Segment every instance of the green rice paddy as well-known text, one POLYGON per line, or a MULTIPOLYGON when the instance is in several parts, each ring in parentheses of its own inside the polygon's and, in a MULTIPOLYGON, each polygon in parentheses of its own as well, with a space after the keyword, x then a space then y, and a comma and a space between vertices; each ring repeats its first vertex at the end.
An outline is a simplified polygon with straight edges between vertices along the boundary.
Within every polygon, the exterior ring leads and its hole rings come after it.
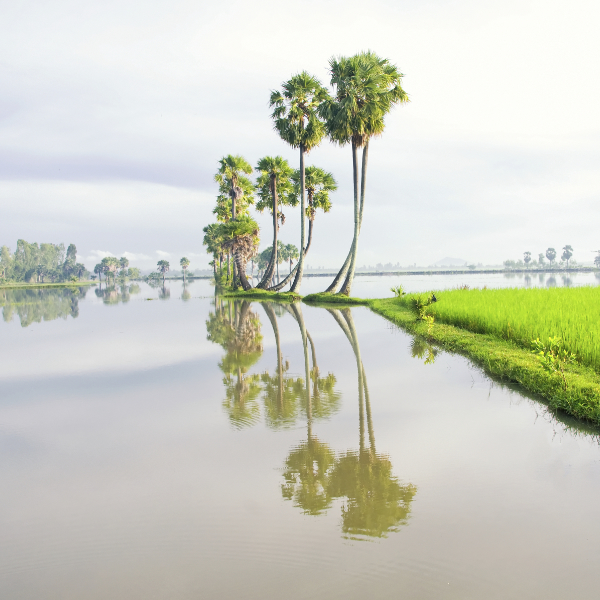
MULTIPOLYGON (((475 333, 490 334, 503 339, 512 341, 529 349, 532 340, 539 338, 545 340, 552 336, 561 336, 565 349, 576 354, 580 362, 589 366, 600 372, 600 287, 575 287, 577 288, 524 289, 520 288, 455 290, 436 292, 437 301, 427 311, 434 316, 437 322, 453 325, 475 333)), ((416 294, 404 296, 402 303, 408 305, 416 294)))

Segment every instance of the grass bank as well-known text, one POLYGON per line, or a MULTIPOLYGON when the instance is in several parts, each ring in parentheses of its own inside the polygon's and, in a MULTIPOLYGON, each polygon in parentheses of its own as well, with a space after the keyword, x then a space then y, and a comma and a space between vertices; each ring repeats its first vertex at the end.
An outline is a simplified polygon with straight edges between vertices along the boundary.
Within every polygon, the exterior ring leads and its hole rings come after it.
POLYGON ((98 282, 94 281, 78 281, 76 282, 52 283, 6 283, 0 284, 0 289, 36 288, 69 288, 76 287, 97 285, 98 282))
MULTIPOLYGON (((416 320, 414 313, 406 301, 396 299, 368 300, 368 306, 375 312, 411 333, 424 337, 446 350, 464 355, 480 366, 489 374, 502 379, 518 383, 526 390, 543 398, 552 410, 560 410, 579 419, 588 421, 596 425, 600 425, 600 376, 592 367, 582 364, 572 364, 567 366, 565 376, 569 387, 565 391, 560 376, 546 372, 535 356, 521 344, 512 339, 504 339, 493 333, 480 333, 467 330, 454 325, 436 322, 428 336, 426 323, 416 320)), ((443 300, 449 292, 439 293, 443 300)))
POLYGON ((346 306, 353 305, 368 305, 369 300, 351 297, 348 297, 330 293, 315 293, 303 297, 303 302, 312 305, 342 305, 346 306))
POLYGON ((294 302, 302 299, 301 295, 295 293, 285 292, 277 292, 265 290, 261 290, 254 288, 248 291, 238 290, 234 291, 229 287, 219 287, 221 297, 235 298, 251 300, 270 300, 276 302, 294 302))
MULTIPOLYGON (((600 372, 600 287, 585 286, 573 288, 535 288, 531 289, 515 288, 493 289, 460 289, 435 292, 439 301, 428 308, 428 313, 435 317, 436 322, 454 325, 474 333, 489 334, 501 339, 512 341, 523 348, 530 349, 532 340, 538 338, 546 340, 550 337, 559 336, 566 350, 575 353, 581 362, 600 372)), ((409 294, 402 299, 402 303, 409 305, 413 297, 420 294, 409 294)))

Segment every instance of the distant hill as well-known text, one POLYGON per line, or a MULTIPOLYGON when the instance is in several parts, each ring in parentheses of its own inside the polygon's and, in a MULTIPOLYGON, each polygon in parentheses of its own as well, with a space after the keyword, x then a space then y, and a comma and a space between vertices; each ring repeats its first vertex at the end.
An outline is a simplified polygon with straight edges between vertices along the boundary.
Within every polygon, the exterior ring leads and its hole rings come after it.
POLYGON ((467 266, 467 261, 463 259, 457 258, 446 257, 439 260, 434 263, 434 265, 439 266, 467 266))

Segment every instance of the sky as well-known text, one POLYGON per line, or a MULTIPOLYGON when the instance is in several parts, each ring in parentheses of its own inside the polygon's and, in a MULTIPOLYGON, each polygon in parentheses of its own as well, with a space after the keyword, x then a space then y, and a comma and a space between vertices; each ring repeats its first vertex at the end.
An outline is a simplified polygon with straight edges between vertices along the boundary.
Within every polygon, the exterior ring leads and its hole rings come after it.
MULTIPOLYGON (((329 85, 328 59, 370 49, 398 66, 411 103, 395 108, 387 118, 385 133, 370 146, 365 213, 359 244, 358 264, 393 263, 426 265, 448 256, 490 265, 570 244, 578 262, 589 262, 600 245, 596 228, 600 215, 600 112, 597 105, 600 94, 600 4, 590 1, 438 0, 262 2, 155 1, 0 1, 0 242, 14 250, 19 237, 31 242, 76 243, 79 258, 91 269, 104 255, 128 256, 133 267, 150 268, 162 257, 177 265, 181 256, 189 256, 192 269, 209 268, 202 241, 202 228, 211 221, 217 190, 213 178, 222 155, 241 154, 254 166, 263 155, 282 155, 296 168, 300 157, 274 132, 268 105, 269 93, 292 75, 305 69, 329 85)), ((353 231, 351 150, 325 141, 308 155, 307 162, 332 172, 339 184, 330 213, 317 216, 308 265, 334 268, 342 263, 350 246, 353 231)), ((299 211, 290 209, 279 239, 299 245, 299 211)), ((271 244, 270 218, 258 215, 262 230, 261 249, 271 244)))

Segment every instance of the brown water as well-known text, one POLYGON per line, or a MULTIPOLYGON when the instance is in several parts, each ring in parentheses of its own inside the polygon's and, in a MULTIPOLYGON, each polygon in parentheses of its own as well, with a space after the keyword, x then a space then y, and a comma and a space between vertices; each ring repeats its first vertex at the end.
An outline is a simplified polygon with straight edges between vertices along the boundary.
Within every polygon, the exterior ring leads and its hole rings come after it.
POLYGON ((598 597, 600 450, 595 434, 551 417, 539 403, 488 379, 464 358, 441 352, 399 331, 364 307, 343 311, 215 300, 206 282, 196 282, 185 289, 173 282, 168 290, 140 288, 96 291, 4 293, 0 340, 0 599, 384 598, 439 599, 598 597))

